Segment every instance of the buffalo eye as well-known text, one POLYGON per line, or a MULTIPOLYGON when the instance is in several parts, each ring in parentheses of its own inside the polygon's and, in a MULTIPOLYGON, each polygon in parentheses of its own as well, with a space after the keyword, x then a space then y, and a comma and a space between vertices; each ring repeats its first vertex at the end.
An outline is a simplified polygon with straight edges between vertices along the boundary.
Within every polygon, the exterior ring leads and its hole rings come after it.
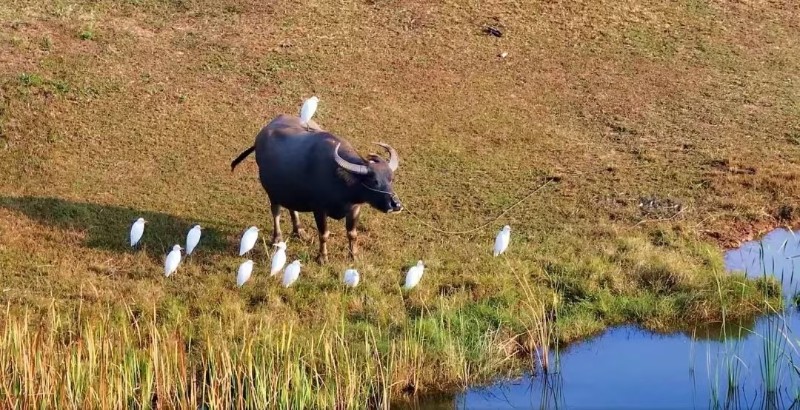
POLYGON ((365 184, 372 187, 377 186, 378 182, 377 180, 377 176, 372 172, 368 173, 370 174, 365 175, 362 181, 365 184))

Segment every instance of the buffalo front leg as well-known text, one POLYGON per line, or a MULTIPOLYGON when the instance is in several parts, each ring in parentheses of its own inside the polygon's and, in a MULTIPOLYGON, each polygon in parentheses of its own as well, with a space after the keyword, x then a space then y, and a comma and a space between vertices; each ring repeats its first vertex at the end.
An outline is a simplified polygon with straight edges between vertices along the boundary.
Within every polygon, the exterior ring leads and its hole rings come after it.
POLYGON ((292 210, 290 210, 290 214, 293 227, 293 235, 301 240, 305 240, 306 237, 305 232, 300 226, 299 221, 299 212, 292 210))
POLYGON ((346 224, 347 236, 349 244, 349 252, 350 258, 354 260, 357 252, 357 232, 356 227, 360 213, 360 205, 354 205, 350 210, 346 216, 346 224))
POLYGON ((329 232, 327 228, 327 216, 325 212, 318 211, 314 211, 314 216, 318 231, 319 237, 319 254, 317 258, 318 263, 323 264, 327 262, 327 240, 329 236, 329 232))
POLYGON ((274 229, 273 227, 272 243, 275 244, 282 241, 282 236, 280 228, 280 215, 281 207, 276 203, 271 203, 271 211, 273 219, 274 229))

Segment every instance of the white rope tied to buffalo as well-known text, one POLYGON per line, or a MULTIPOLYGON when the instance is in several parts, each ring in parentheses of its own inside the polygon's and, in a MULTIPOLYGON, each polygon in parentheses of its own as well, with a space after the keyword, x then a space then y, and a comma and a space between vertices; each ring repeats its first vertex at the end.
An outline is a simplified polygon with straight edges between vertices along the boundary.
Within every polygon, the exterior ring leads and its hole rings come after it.
POLYGON ((475 228, 463 231, 448 231, 440 229, 426 222, 404 205, 404 209, 421 224, 437 232, 450 235, 460 235, 472 233, 485 228, 486 227, 500 219, 512 209, 531 197, 532 196, 540 191, 551 182, 554 180, 548 178, 542 185, 528 193, 528 194, 503 210, 499 215, 485 223, 475 228))

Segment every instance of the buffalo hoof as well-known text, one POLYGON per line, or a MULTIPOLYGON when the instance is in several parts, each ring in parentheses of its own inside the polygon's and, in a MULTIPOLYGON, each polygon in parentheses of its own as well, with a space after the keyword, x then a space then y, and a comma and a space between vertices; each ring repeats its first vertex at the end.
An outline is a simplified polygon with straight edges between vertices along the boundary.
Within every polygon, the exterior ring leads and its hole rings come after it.
POLYGON ((325 255, 319 254, 316 259, 318 264, 323 265, 327 263, 328 259, 327 255, 325 255))
POLYGON ((282 241, 282 236, 278 235, 274 235, 272 239, 272 245, 276 245, 278 243, 282 241))
POLYGON ((294 237, 302 241, 308 241, 309 238, 305 231, 306 230, 300 229, 292 233, 293 237, 294 237))

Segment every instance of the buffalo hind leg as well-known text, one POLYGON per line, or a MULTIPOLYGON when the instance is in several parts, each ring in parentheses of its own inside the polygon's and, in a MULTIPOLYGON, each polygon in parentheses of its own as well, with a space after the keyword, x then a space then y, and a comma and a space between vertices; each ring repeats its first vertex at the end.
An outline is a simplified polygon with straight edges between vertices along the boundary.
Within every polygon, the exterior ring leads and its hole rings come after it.
POLYGON ((301 240, 305 240, 306 236, 305 231, 300 227, 299 220, 299 212, 292 210, 290 210, 290 213, 293 229, 292 235, 296 237, 301 240))
POLYGON ((356 227, 360 213, 360 205, 354 205, 351 209, 346 216, 346 226, 347 236, 349 244, 349 254, 351 259, 354 261, 357 253, 357 232, 356 227))
POLYGON ((279 204, 275 203, 271 203, 271 212, 272 214, 274 227, 273 228, 272 243, 275 244, 282 241, 282 236, 280 228, 280 214, 281 208, 279 204))
POLYGON ((318 263, 323 264, 327 262, 327 240, 329 236, 329 232, 327 228, 327 216, 325 212, 318 211, 314 211, 314 216, 318 231, 319 237, 319 254, 317 258, 318 263))

